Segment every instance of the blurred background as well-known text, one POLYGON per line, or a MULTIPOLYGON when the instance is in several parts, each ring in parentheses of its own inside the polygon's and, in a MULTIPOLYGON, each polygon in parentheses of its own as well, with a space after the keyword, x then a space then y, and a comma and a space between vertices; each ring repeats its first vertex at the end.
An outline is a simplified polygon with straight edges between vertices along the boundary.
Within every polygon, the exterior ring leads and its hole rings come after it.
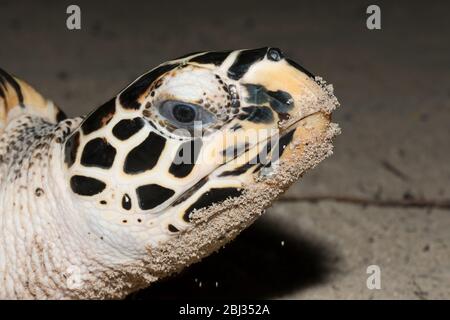
POLYGON ((343 131, 335 143, 335 154, 309 173, 299 182, 259 220, 225 248, 176 276, 129 296, 133 299, 195 298, 376 299, 421 299, 450 298, 450 26, 448 1, 230 1, 77 1, 32 1, 0 0, 0 67, 29 82, 71 116, 84 114, 106 101, 142 73, 162 62, 193 51, 235 49, 268 46, 279 47, 290 57, 333 84, 342 107, 333 114, 343 131), (68 30, 66 9, 71 3, 81 7, 81 30, 68 30), (368 30, 366 9, 371 3, 381 7, 381 30, 368 30), (371 290, 366 287, 367 269, 372 264, 381 268, 381 290, 371 290))

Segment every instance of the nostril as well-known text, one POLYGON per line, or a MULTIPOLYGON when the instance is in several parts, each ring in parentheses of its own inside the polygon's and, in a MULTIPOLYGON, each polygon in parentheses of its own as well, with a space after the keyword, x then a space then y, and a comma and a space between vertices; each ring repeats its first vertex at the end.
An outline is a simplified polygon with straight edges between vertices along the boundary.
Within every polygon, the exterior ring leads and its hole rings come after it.
POLYGON ((280 61, 283 57, 283 55, 280 49, 276 48, 270 48, 267 53, 267 56, 269 60, 276 61, 280 61))

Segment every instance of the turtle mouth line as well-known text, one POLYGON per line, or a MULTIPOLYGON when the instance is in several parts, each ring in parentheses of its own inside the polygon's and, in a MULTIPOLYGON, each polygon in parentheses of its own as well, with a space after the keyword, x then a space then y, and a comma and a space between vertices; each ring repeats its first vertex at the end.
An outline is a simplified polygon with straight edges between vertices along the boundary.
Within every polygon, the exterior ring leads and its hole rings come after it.
MULTIPOLYGON (((277 135, 272 135, 258 142, 254 145, 244 150, 239 154, 234 157, 223 163, 203 177, 192 186, 188 189, 187 189, 173 200, 170 206, 176 206, 181 203, 195 193, 205 185, 211 177, 214 178, 214 174, 221 170, 225 166, 239 157, 244 156, 252 150, 259 147, 263 144, 267 147, 274 139, 277 135)), ((319 113, 323 113, 322 111, 318 111, 301 117, 292 121, 290 121, 291 123, 282 129, 279 129, 278 138, 276 143, 267 153, 267 157, 268 163, 258 162, 250 164, 244 164, 243 167, 249 165, 249 170, 251 166, 252 167, 256 167, 265 166, 269 163, 274 160, 274 155, 273 153, 276 146, 279 145, 282 138, 289 134, 299 126, 302 121, 319 113)), ((244 175, 248 174, 248 170, 245 170, 241 173, 244 175)), ((226 171, 222 171, 218 176, 222 176, 226 171)), ((251 173, 256 175, 256 172, 251 173)), ((282 145, 277 147, 283 147, 282 145)))
POLYGON ((280 130, 280 131, 284 132, 281 135, 281 136, 291 131, 292 129, 297 128, 300 123, 301 122, 306 119, 310 117, 312 117, 320 113, 326 115, 326 113, 322 111, 316 111, 303 116, 296 119, 290 119, 285 122, 280 130), (287 122, 287 126, 286 124, 287 122))
MULTIPOLYGON (((321 111, 316 111, 298 118, 296 119, 288 120, 289 124, 282 127, 279 131, 280 131, 277 136, 277 140, 275 145, 271 149, 268 153, 269 160, 267 164, 261 163, 256 164, 259 165, 266 165, 270 164, 270 162, 279 160, 281 155, 275 156, 274 154, 277 149, 281 148, 285 148, 292 143, 296 143, 294 136, 295 130, 301 125, 303 121, 320 113, 324 113, 321 111), (288 141, 286 142, 283 141, 286 137, 288 141), (287 145, 281 145, 285 143, 287 145)), ((271 136, 265 140, 255 145, 255 147, 259 146, 261 143, 265 143, 267 145, 274 141, 275 136, 271 136)), ((277 151, 280 152, 281 150, 277 151)))
MULTIPOLYGON (((268 136, 268 137, 256 143, 252 146, 247 148, 240 153, 230 159, 219 166, 207 175, 206 177, 213 175, 216 171, 220 171, 226 165, 240 157, 246 157, 246 154, 250 153, 251 151, 264 145, 261 149, 265 151, 266 163, 261 162, 261 150, 257 155, 259 161, 249 161, 242 165, 243 167, 248 166, 265 166, 269 164, 273 161, 280 160, 275 155, 277 148, 284 148, 291 143, 296 143, 293 136, 293 133, 305 119, 312 117, 320 113, 326 114, 322 111, 316 111, 296 119, 292 119, 288 125, 279 130, 276 134, 268 136), (284 138, 290 136, 288 135, 292 134, 290 141, 285 145, 279 145, 284 143, 284 138)), ((241 172, 244 174, 246 172, 241 172)))

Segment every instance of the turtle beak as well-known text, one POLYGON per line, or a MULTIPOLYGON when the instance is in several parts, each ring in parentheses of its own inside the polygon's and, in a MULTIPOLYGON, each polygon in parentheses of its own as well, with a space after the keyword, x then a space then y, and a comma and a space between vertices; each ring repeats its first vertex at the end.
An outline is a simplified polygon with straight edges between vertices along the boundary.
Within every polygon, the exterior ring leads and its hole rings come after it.
POLYGON ((259 169, 267 167, 280 161, 290 163, 302 160, 308 147, 316 144, 323 140, 330 126, 331 119, 330 114, 337 104, 336 97, 324 86, 315 80, 312 74, 291 60, 284 57, 279 49, 269 48, 266 53, 266 57, 246 68, 247 72, 240 80, 241 85, 239 95, 244 105, 243 110, 250 109, 250 113, 245 118, 241 126, 244 130, 227 130, 227 141, 237 141, 233 145, 240 145, 245 146, 244 142, 248 142, 248 148, 241 147, 242 152, 239 157, 234 158, 236 148, 228 148, 233 151, 233 157, 227 157, 227 163, 220 171, 239 173, 241 178, 259 175, 259 169))
POLYGON ((269 48, 267 52, 267 58, 253 65, 244 76, 242 80, 246 102, 251 105, 258 105, 262 108, 271 108, 275 122, 269 123, 261 121, 253 126, 258 128, 277 129, 276 137, 278 144, 279 151, 272 150, 272 163, 278 157, 282 160, 292 157, 293 150, 296 149, 295 154, 298 161, 304 147, 319 139, 329 126, 331 121, 331 113, 337 105, 337 100, 329 89, 316 80, 312 74, 295 62, 287 58, 277 49, 269 48))
POLYGON ((292 127, 292 125, 304 118, 322 110, 326 115, 332 111, 322 103, 328 94, 321 85, 317 83, 312 74, 298 64, 291 60, 283 57, 279 50, 272 48, 268 50, 268 56, 275 55, 281 58, 277 60, 267 59, 253 66, 246 75, 243 83, 247 83, 248 98, 257 102, 259 101, 265 104, 269 104, 273 111, 278 117, 278 129, 285 131, 292 127))

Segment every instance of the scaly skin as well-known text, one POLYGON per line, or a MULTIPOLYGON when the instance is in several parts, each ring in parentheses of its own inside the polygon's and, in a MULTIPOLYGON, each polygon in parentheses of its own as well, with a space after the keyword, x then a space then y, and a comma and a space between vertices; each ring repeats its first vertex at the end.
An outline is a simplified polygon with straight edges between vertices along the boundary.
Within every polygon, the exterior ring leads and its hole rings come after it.
POLYGON ((69 255, 81 260, 85 259, 85 250, 80 250, 83 246, 83 241, 75 234, 70 226, 74 224, 81 226, 79 218, 70 214, 73 204, 67 199, 61 179, 61 144, 67 126, 63 124, 56 126, 36 117, 22 116, 10 123, 1 137, 0 153, 1 167, 1 178, 0 205, 2 212, 0 223, 0 272, 1 276, 0 293, 1 298, 37 298, 62 297, 64 292, 57 293, 60 288, 67 287, 64 275, 70 263, 69 255), (67 255, 67 259, 59 258, 67 255))
POLYGON ((83 119, 60 120, 61 112, 23 82, 0 72, 0 239, 0 298, 21 299, 40 299, 121 298, 162 278, 179 271, 223 246, 259 217, 266 208, 303 174, 332 153, 332 138, 340 131, 331 121, 330 114, 338 104, 331 90, 300 67, 286 60, 278 49, 263 48, 255 50, 208 54, 197 54, 163 64, 139 78, 117 96, 83 119), (179 125, 166 114, 172 105, 164 103, 175 100, 180 104, 191 104, 214 116, 213 124, 218 128, 203 135, 200 155, 207 158, 186 167, 175 165, 174 157, 187 140, 172 130, 179 125), (268 173, 266 163, 252 163, 268 145, 268 139, 245 140, 254 129, 279 130, 280 135, 272 141, 269 156, 273 171, 268 173), (218 144, 225 137, 232 138, 233 144, 218 144), (235 156, 229 160, 224 155, 230 148, 235 156), (233 140, 247 147, 239 150, 233 140))
POLYGON ((113 271, 115 264, 122 267, 132 260, 129 256, 117 254, 114 244, 107 241, 101 241, 96 230, 96 225, 90 224, 90 220, 69 195, 68 185, 64 179, 63 143, 72 130, 82 122, 80 118, 67 120, 55 125, 36 117, 23 116, 14 120, 6 129, 0 140, 0 158, 1 168, 0 201, 1 214, 0 227, 0 297, 6 299, 67 299, 85 297, 97 298, 109 296, 105 283, 124 278, 121 268, 113 271), (98 287, 102 288, 102 292, 98 292, 98 287))

